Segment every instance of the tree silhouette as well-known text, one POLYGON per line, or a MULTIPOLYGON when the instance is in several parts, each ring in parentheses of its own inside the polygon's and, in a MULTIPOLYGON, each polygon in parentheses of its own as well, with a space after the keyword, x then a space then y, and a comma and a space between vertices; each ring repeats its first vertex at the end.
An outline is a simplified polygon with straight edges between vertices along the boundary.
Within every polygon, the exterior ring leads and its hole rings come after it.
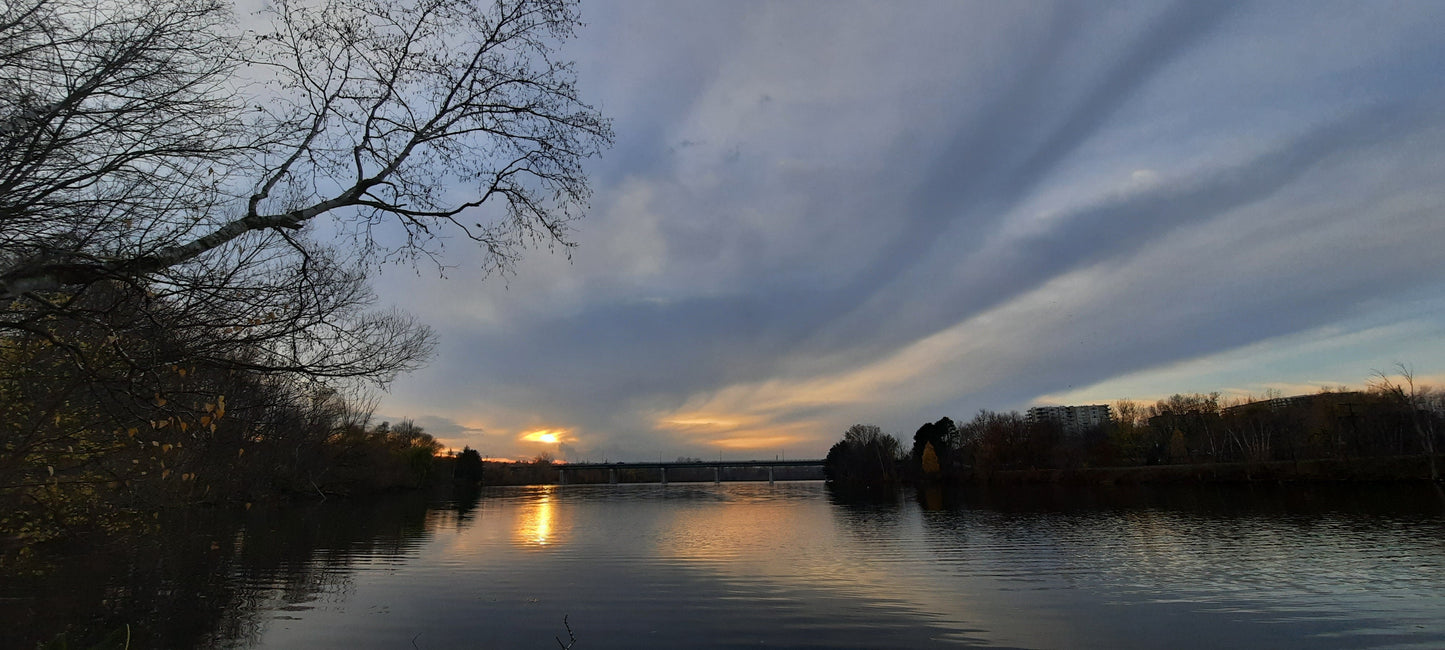
POLYGON ((890 483, 898 479, 898 461, 902 447, 899 439, 884 433, 875 425, 855 424, 846 431, 843 439, 831 447, 824 463, 824 475, 834 482, 867 484, 890 483))
POLYGON ((435 259, 445 238, 458 235, 482 247, 486 270, 506 270, 528 244, 569 245, 566 232, 590 193, 581 164, 611 142, 610 123, 577 97, 571 64, 555 56, 555 43, 569 37, 578 23, 576 5, 568 0, 398 0, 271 2, 263 14, 271 24, 258 33, 241 32, 223 0, 159 0, 95 3, 88 0, 16 0, 0 7, 0 305, 0 332, 40 336, 82 358, 87 351, 51 322, 76 319, 106 322, 77 299, 100 286, 124 286, 149 299, 144 308, 185 312, 198 334, 226 341, 257 334, 260 349, 247 368, 384 380, 419 363, 428 345, 398 345, 409 354, 387 354, 388 342, 425 340, 427 334, 402 314, 369 313, 360 262, 435 259), (311 237, 303 227, 324 215, 352 248, 343 255, 311 237))
POLYGON ((954 455, 957 448, 959 434, 957 426, 950 418, 944 417, 936 422, 926 423, 915 432, 910 456, 912 460, 914 470, 922 471, 923 458, 926 448, 931 446, 935 453, 934 463, 941 466, 947 465, 954 455))
POLYGON ((480 454, 475 450, 467 446, 462 451, 457 458, 454 471, 454 475, 457 480, 473 484, 481 482, 483 478, 483 463, 480 454))

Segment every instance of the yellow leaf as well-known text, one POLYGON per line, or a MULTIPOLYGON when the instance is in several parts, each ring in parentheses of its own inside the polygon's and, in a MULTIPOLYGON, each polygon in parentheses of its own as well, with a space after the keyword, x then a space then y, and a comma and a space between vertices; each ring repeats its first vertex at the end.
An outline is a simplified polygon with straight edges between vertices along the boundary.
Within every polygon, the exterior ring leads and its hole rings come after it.
POLYGON ((162 444, 161 448, 163 452, 168 452, 172 447, 172 445, 168 444, 162 444))
POLYGON ((54 476, 54 470, 53 466, 47 466, 47 470, 48 470, 50 476, 54 476))
POLYGON ((179 421, 179 426, 182 432, 186 432, 188 428, 188 423, 184 422, 186 421, 181 421, 180 423, 179 421))
POLYGON ((129 428, 127 432, 130 437, 134 437, 138 432, 138 429, 134 427, 130 428, 129 428))
POLYGON ((242 456, 245 452, 244 448, 238 448, 238 457, 242 456))
POLYGON ((199 420, 202 427, 210 425, 211 421, 211 416, 201 416, 199 420))
POLYGON ((168 477, 171 473, 171 469, 164 469, 161 475, 161 478, 164 479, 168 477))
POLYGON ((187 375, 187 370, 183 368, 178 368, 177 371, 178 375, 183 378, 187 375))

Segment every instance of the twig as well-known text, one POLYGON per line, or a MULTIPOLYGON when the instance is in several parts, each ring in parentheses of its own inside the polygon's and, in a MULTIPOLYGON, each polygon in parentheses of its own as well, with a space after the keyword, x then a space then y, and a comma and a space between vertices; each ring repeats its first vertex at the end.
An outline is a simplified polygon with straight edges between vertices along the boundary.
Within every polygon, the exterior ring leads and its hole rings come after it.
POLYGON ((562 650, 569 650, 576 644, 577 640, 568 620, 568 616, 564 614, 564 625, 568 633, 569 638, 569 642, 564 644, 560 637, 554 637, 562 650))

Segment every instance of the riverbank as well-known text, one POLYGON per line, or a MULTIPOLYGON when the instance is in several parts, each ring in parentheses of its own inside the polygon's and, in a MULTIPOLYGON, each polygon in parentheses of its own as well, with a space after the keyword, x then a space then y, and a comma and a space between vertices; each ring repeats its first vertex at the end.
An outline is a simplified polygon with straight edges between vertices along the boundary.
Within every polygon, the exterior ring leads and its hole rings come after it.
MULTIPOLYGON (((997 484, 1056 484, 1079 485, 1223 483, 1292 482, 1416 482, 1431 480, 1429 457, 1419 455, 1289 461, 1217 463, 1094 468, 1001 470, 972 472, 962 477, 962 482, 997 484)), ((1436 455, 1436 465, 1445 467, 1445 455, 1436 455)))

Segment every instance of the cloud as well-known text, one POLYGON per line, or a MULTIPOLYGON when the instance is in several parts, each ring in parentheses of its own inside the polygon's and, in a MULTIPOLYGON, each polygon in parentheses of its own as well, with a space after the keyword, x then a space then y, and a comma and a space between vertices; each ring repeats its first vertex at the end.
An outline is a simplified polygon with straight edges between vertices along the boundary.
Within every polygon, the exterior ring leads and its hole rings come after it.
POLYGON ((1380 327, 1370 313, 1400 314, 1408 296, 1440 294, 1445 170, 1445 83, 1427 62, 1445 60, 1445 37, 1421 26, 1441 23, 1445 9, 1418 4, 1383 13, 1347 3, 1304 7, 1223 3, 1048 5, 855 3, 845 10, 806 3, 626 3, 589 3, 582 39, 566 51, 579 59, 584 90, 617 119, 618 147, 592 169, 597 191, 571 256, 534 254, 501 283, 453 271, 446 281, 400 272, 381 277, 381 291, 436 326, 443 344, 434 365, 397 383, 386 408, 473 424, 458 436, 522 453, 515 437, 540 429, 568 430, 568 456, 649 457, 826 447, 849 423, 876 422, 905 434, 919 423, 984 408, 1018 408, 1044 396, 1079 396, 1149 380, 1191 386, 1208 378, 1308 383, 1367 359, 1360 340, 1283 371, 1243 355, 1239 374, 1218 375, 1192 363, 1260 345, 1296 346, 1300 333, 1380 327))

